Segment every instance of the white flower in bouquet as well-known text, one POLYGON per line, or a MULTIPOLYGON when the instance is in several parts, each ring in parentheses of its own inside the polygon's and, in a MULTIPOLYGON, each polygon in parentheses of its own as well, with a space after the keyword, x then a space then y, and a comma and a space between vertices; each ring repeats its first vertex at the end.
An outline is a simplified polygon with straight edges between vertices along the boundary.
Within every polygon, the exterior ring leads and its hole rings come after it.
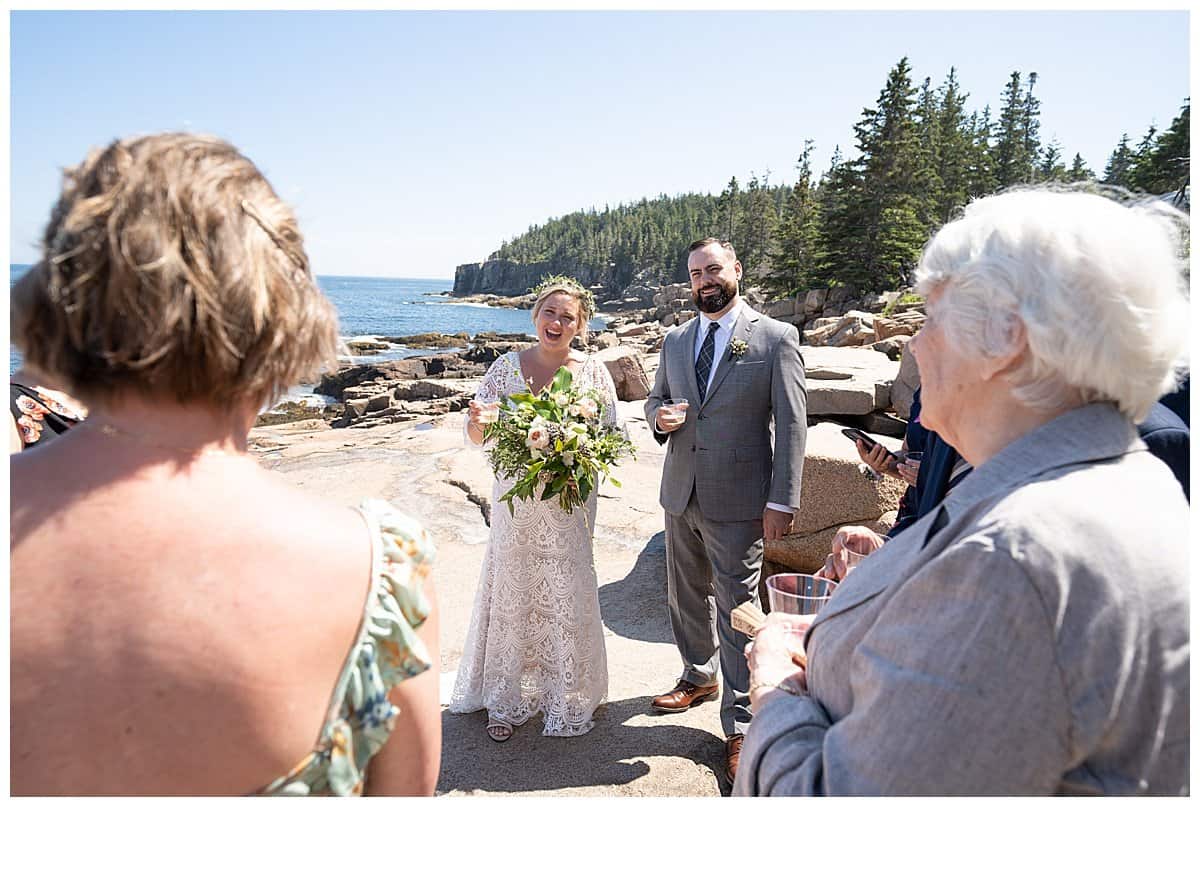
POLYGON ((541 451, 546 449, 550 442, 550 433, 548 427, 543 423, 535 422, 528 431, 526 439, 526 444, 530 450, 537 451, 541 451))
POLYGON ((598 405, 594 398, 588 397, 582 397, 575 406, 579 413, 573 413, 570 415, 577 415, 587 420, 594 420, 598 415, 599 410, 598 405))
POLYGON ((487 427, 484 438, 493 442, 488 454, 497 475, 514 480, 514 485, 500 498, 512 508, 514 499, 556 499, 564 511, 570 511, 586 502, 601 481, 607 480, 620 485, 611 475, 611 468, 624 456, 634 454, 633 445, 624 433, 601 423, 603 409, 595 391, 578 389, 569 370, 560 367, 548 388, 537 394, 529 392, 509 396, 502 407, 499 419, 487 427))

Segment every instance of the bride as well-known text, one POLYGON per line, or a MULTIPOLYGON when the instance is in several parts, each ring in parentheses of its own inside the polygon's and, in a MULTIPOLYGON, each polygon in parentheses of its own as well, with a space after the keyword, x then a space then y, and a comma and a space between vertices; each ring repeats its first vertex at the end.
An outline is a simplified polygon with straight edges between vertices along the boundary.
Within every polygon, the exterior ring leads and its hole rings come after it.
MULTIPOLYGON (((608 676, 592 544, 596 512, 595 490, 585 505, 566 514, 556 500, 513 500, 513 514, 500 498, 514 482, 498 478, 493 483, 490 534, 463 655, 449 708, 452 713, 488 712, 487 735, 496 742, 507 741, 515 728, 541 710, 545 736, 577 736, 593 728, 592 713, 606 698, 608 676)), ((481 447, 487 422, 495 417, 493 404, 516 392, 541 392, 561 366, 572 372, 574 385, 600 390, 604 406, 604 425, 618 427, 615 387, 604 362, 570 349, 574 338, 586 341, 587 323, 594 311, 592 295, 572 278, 552 277, 538 286, 532 313, 538 342, 531 349, 503 354, 491 366, 470 404, 464 432, 472 445, 481 447)))

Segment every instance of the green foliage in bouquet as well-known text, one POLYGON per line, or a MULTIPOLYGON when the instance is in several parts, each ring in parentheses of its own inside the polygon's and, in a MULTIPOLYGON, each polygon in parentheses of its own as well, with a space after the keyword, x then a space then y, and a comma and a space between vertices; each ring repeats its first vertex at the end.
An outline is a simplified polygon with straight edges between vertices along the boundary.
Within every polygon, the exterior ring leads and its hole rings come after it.
POLYGON ((513 512, 513 499, 530 500, 536 495, 542 500, 557 498, 563 510, 569 512, 586 502, 599 483, 606 479, 619 488, 620 484, 610 473, 611 467, 626 454, 634 455, 633 445, 622 432, 603 426, 604 406, 598 391, 581 391, 573 387, 573 377, 569 370, 560 367, 549 385, 540 394, 522 393, 509 396, 502 404, 498 420, 486 427, 484 441, 492 441, 488 455, 495 474, 516 482, 501 498, 513 512))

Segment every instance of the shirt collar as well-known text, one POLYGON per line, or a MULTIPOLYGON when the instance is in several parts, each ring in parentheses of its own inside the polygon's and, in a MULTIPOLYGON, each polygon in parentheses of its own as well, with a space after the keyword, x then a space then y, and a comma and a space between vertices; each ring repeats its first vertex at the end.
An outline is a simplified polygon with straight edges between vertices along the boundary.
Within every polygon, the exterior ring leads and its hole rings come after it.
MULTIPOLYGON (((728 331, 732 329, 746 303, 740 299, 734 308, 717 320, 717 322, 723 330, 728 331)), ((713 321, 708 316, 704 316, 704 322, 703 331, 706 335, 709 329, 708 326, 713 321)))
POLYGON ((970 473, 945 499, 940 508, 953 519, 985 497, 1012 491, 1017 487, 1034 481, 1049 473, 1073 466, 1114 459, 1127 453, 1146 449, 1135 428, 1111 403, 1101 402, 1075 408, 1018 438, 970 473))

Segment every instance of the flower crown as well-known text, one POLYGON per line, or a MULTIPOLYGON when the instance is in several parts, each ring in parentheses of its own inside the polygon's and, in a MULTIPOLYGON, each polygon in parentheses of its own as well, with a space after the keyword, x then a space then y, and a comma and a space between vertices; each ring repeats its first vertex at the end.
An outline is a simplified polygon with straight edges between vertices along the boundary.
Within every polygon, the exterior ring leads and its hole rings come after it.
POLYGON ((596 308, 594 295, 577 280, 571 277, 563 275, 551 275, 544 278, 529 291, 535 301, 548 292, 558 290, 571 294, 577 299, 584 314, 580 316, 584 325, 595 315, 596 308))

